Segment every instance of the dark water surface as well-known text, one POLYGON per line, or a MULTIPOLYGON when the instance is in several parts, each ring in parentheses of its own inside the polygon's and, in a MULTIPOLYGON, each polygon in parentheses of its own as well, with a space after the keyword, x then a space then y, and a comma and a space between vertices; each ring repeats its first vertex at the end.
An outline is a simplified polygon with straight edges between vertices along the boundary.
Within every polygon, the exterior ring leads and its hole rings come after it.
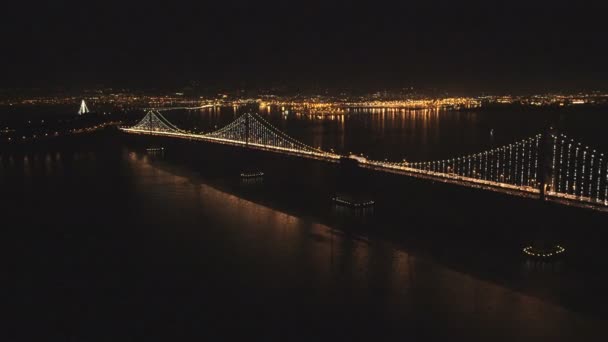
POLYGON ((336 115, 316 116, 304 115, 288 108, 284 111, 275 106, 265 109, 249 106, 237 107, 210 108, 199 110, 178 110, 163 112, 167 119, 184 129, 208 132, 224 126, 245 112, 256 111, 278 128, 307 144, 327 150, 332 149, 340 153, 362 153, 374 159, 401 160, 405 158, 411 161, 434 160, 475 153, 523 139, 545 131, 550 126, 586 145, 608 152, 608 140, 605 136, 608 113, 607 109, 575 107, 547 109, 517 108, 498 110, 449 111, 436 109, 420 110, 378 109, 349 109, 347 115, 336 115))
MULTIPOLYGON (((432 238, 422 231, 446 221, 435 219, 410 202, 401 203, 409 222, 400 226, 412 240, 411 250, 397 238, 388 240, 383 232, 391 232, 390 225, 382 225, 383 208, 379 207, 370 221, 333 211, 323 212, 329 203, 304 181, 281 179, 281 188, 315 203, 303 208, 297 200, 281 202, 281 196, 273 196, 276 184, 244 185, 235 177, 220 177, 231 165, 189 164, 178 158, 148 156, 137 146, 111 133, 78 140, 78 147, 58 145, 39 152, 10 152, 2 155, 0 184, 6 239, 10 246, 9 307, 12 311, 9 340, 122 340, 195 336, 225 339, 236 336, 255 340, 271 338, 316 340, 320 339, 467 338, 482 340, 586 340, 606 335, 604 317, 596 312, 569 308, 567 299, 573 292, 561 287, 547 298, 534 294, 534 284, 527 284, 530 291, 515 289, 517 281, 500 280, 504 270, 518 269, 517 276, 545 288, 557 288, 549 282, 567 277, 552 266, 531 266, 517 258, 480 247, 477 259, 504 260, 485 271, 470 265, 452 264, 425 250, 425 242, 432 238)), ((319 182, 331 171, 320 165, 300 166, 301 172, 321 172, 319 182)), ((587 299, 603 294, 590 285, 591 292, 579 294, 587 299)), ((269 173, 281 178, 282 169, 274 169, 268 159, 269 173)), ((437 227, 428 231, 439 238, 447 229, 437 227)), ((434 209, 435 217, 454 215, 434 209)), ((495 239, 498 248, 510 246, 495 239)), ((478 225, 477 221, 464 218, 465 222, 478 225)), ((194 150, 205 151, 205 147, 193 146, 194 150)), ((429 199, 419 198, 425 206, 429 199)), ((450 228, 461 229, 458 222, 450 228)))
MULTIPOLYGON (((345 186, 356 187, 379 202, 372 213, 358 214, 332 206, 330 196, 340 189, 341 170, 337 166, 196 143, 132 138, 109 131, 40 146, 0 153, 0 202, 10 270, 6 279, 9 313, 7 341, 56 340, 68 341, 179 340, 194 337, 218 339, 281 340, 423 340, 448 339, 546 341, 605 340, 608 312, 605 214, 393 176, 362 173, 345 186), (567 248, 567 258, 555 263, 533 263, 521 257, 521 247, 540 236, 555 238, 567 248), (237 174, 245 165, 263 169, 267 176, 262 183, 242 183, 237 174), (163 144, 168 151, 163 155, 147 155, 144 147, 163 144)), ((471 144, 484 128, 466 119, 461 131, 440 136, 436 144, 460 139, 471 144)), ((305 137, 318 122, 301 120, 295 129, 287 129, 292 135, 305 137)), ((414 152, 414 143, 425 139, 414 133, 413 142, 399 145, 414 152)), ((357 145, 357 139, 344 134, 344 146, 357 145)), ((589 139, 602 143, 592 127, 589 139)), ((420 152, 420 156, 432 156, 447 152, 420 152)), ((380 150, 391 144, 378 140, 380 150)), ((361 117, 363 127, 372 120, 361 117)), ((214 126, 209 115, 205 125, 214 126)), ((524 135, 526 128, 511 135, 524 135)), ((273 117, 278 126, 284 119, 273 117)), ((371 137, 358 135, 363 142, 371 137)))

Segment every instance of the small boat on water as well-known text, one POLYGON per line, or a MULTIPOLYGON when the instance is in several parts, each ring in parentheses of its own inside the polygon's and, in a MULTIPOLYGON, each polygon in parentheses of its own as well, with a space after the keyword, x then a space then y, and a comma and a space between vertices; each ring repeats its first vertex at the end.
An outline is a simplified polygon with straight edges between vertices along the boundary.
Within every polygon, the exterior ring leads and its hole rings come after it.
POLYGON ((147 150, 145 151, 150 152, 163 152, 164 150, 164 148, 162 147, 150 147, 145 149, 147 150))
POLYGON ((241 178, 260 178, 264 176, 264 173, 262 172, 243 172, 240 174, 241 178))

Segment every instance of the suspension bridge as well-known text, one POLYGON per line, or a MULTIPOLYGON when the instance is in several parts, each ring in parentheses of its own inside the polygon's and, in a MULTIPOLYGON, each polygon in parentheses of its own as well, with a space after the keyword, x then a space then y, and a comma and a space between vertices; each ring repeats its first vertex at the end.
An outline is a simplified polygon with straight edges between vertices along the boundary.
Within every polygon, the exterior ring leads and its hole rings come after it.
POLYGON ((447 159, 416 162, 394 162, 373 160, 353 155, 342 155, 321 150, 298 141, 273 126, 259 115, 250 113, 242 115, 224 127, 209 133, 193 133, 180 129, 167 120, 159 111, 150 110, 140 122, 131 127, 121 128, 125 133, 180 138, 237 146, 335 163, 345 160, 355 161, 362 168, 476 188, 532 198, 538 198, 563 204, 608 211, 608 156, 565 135, 552 132, 544 132, 510 144, 475 153, 447 159))

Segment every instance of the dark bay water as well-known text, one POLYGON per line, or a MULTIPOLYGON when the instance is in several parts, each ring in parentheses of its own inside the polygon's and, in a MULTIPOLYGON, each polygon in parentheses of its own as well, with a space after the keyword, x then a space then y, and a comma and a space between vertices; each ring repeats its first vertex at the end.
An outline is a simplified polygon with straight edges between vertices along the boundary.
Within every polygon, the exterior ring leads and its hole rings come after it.
POLYGON ((233 107, 211 108, 199 110, 178 110, 163 112, 166 117, 181 128, 198 131, 208 132, 224 126, 245 112, 256 111, 278 128, 307 144, 327 150, 333 149, 341 153, 362 153, 376 159, 401 160, 405 158, 413 161, 441 159, 477 152, 526 138, 545 131, 549 127, 554 127, 563 133, 585 144, 608 151, 608 141, 605 137, 605 126, 607 122, 608 110, 601 108, 575 107, 547 109, 521 108, 465 111, 453 111, 436 109, 420 110, 355 108, 347 110, 346 115, 309 116, 287 108, 275 107, 260 109, 254 106, 233 107))
MULTIPOLYGON (((7 340, 61 340, 94 341, 158 338, 175 340, 187 337, 308 340, 385 339, 562 340, 605 340, 607 261, 603 254, 606 220, 603 214, 570 208, 546 207, 534 201, 375 174, 362 174, 360 187, 379 202, 373 214, 357 215, 332 206, 329 197, 336 191, 340 170, 330 165, 186 142, 131 138, 111 131, 0 154, 0 201, 9 256, 8 307, 12 315, 7 340), (558 239, 568 248, 568 258, 553 264, 530 263, 521 257, 520 248, 542 232, 558 239), (263 168, 268 177, 260 184, 243 184, 237 176, 245 164, 263 168), (168 151, 162 156, 145 154, 146 145, 165 145, 168 151)), ((432 147, 448 143, 448 150, 472 148, 474 142, 491 143, 483 132, 502 123, 473 113, 455 113, 453 117, 440 117, 421 126, 417 118, 402 117, 382 128, 377 118, 353 116, 343 125, 336 120, 308 120, 270 115, 270 120, 304 141, 316 135, 324 147, 351 149, 374 141, 380 153, 396 144, 410 155, 429 156, 447 154, 432 147), (373 134, 345 134, 368 128, 373 134), (417 152, 416 145, 425 141, 431 145, 417 152)), ((205 116, 200 113, 167 114, 175 123, 198 125, 205 129, 229 120, 229 112, 205 116)), ((505 140, 537 127, 515 128, 505 140)), ((602 143, 594 127, 586 138, 602 143)), ((588 117, 601 122, 600 114, 592 113, 588 117)))

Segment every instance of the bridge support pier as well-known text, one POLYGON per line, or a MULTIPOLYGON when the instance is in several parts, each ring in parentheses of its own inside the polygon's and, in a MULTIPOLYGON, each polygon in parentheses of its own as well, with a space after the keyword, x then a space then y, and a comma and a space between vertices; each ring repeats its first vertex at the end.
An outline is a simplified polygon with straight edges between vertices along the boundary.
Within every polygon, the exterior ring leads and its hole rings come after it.
POLYGON ((336 186, 335 193, 332 199, 335 204, 337 205, 349 207, 355 209, 369 209, 375 204, 373 199, 368 195, 363 169, 359 167, 359 162, 358 160, 351 158, 344 157, 340 159, 339 168, 335 182, 336 186))
POLYGON ((336 181, 337 189, 339 191, 345 191, 354 192, 354 190, 359 190, 358 186, 362 180, 362 171, 357 160, 349 158, 342 157, 339 164, 339 168, 336 181))
POLYGON ((528 257, 540 260, 549 260, 554 259, 562 254, 566 250, 558 244, 553 232, 549 230, 550 220, 555 220, 552 214, 553 208, 552 203, 546 201, 548 191, 554 191, 555 163, 555 152, 554 148, 556 132, 553 127, 549 127, 542 135, 539 148, 539 181, 540 199, 542 202, 541 209, 547 212, 539 217, 541 221, 533 223, 535 233, 531 245, 527 246, 523 249, 524 254, 528 257))
POLYGON ((541 261, 552 261, 562 256, 565 250, 557 241, 554 232, 550 231, 546 223, 542 223, 537 231, 530 245, 523 248, 523 252, 526 257, 541 261))

